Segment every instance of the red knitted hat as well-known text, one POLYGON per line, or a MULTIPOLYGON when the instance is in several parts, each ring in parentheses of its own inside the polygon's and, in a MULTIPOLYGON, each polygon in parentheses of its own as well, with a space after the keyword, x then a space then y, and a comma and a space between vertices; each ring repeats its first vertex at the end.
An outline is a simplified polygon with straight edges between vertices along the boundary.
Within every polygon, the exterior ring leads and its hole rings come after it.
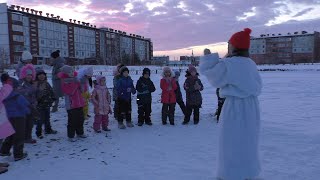
POLYGON ((236 33, 232 35, 229 41, 230 44, 234 47, 238 49, 249 49, 250 45, 250 34, 252 30, 248 28, 243 29, 245 30, 236 33))

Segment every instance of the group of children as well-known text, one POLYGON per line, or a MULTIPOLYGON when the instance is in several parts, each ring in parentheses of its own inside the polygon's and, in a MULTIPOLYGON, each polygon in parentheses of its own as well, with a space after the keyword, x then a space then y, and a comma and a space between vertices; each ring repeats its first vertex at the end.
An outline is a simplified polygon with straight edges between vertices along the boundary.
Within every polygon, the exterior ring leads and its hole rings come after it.
MULTIPOLYGON (((90 94, 89 87, 90 81, 93 76, 93 69, 90 67, 85 67, 76 72, 72 66, 64 65, 58 70, 57 75, 60 81, 61 90, 64 94, 65 106, 68 115, 67 134, 70 142, 76 141, 75 136, 79 138, 84 138, 88 137, 84 133, 84 121, 89 117, 88 110, 88 106, 91 101, 94 107, 94 119, 93 128, 95 132, 108 131, 109 115, 114 112, 115 118, 118 122, 118 126, 121 130, 127 127, 134 127, 131 115, 132 109, 131 105, 132 95, 137 93, 138 117, 138 126, 142 126, 143 124, 152 125, 151 117, 152 107, 152 94, 156 89, 154 84, 150 78, 151 72, 149 68, 144 68, 142 75, 134 86, 133 81, 129 75, 129 69, 122 64, 117 66, 114 76, 113 98, 110 94, 106 85, 106 78, 103 76, 96 76, 93 86, 93 90, 90 94), (112 97, 115 102, 113 111, 111 105, 112 97)), ((0 156, 11 156, 10 150, 13 146, 13 155, 16 162, 27 157, 27 153, 23 152, 24 143, 36 143, 36 140, 32 138, 32 133, 34 122, 36 125, 36 136, 40 139, 44 138, 43 133, 43 125, 45 134, 55 134, 58 132, 52 129, 50 121, 50 109, 57 100, 57 96, 51 86, 47 81, 46 72, 40 68, 35 69, 30 60, 18 69, 18 80, 5 73, 1 75, 1 81, 3 85, 1 89, 1 114, 7 118, 10 125, 15 133, 10 134, 6 137, 0 137, 4 139, 0 151, 0 156)), ((183 86, 186 92, 186 104, 184 104, 180 88, 179 81, 180 71, 173 72, 169 67, 163 67, 163 77, 160 82, 160 86, 162 91, 161 100, 163 104, 162 109, 162 124, 166 126, 168 118, 170 124, 174 125, 175 104, 178 103, 185 117, 183 123, 184 125, 189 123, 192 112, 194 112, 194 124, 199 124, 199 109, 202 103, 201 91, 203 90, 203 86, 199 78, 195 67, 190 66, 186 73, 186 80, 183 86)))
MULTIPOLYGON (((149 68, 144 68, 142 75, 137 82, 135 89, 133 82, 129 75, 129 69, 121 63, 115 71, 113 83, 114 87, 113 94, 113 99, 115 102, 114 111, 115 117, 118 121, 118 125, 120 129, 125 129, 126 127, 123 122, 125 118, 127 127, 133 127, 131 120, 131 94, 135 94, 137 91, 138 119, 138 126, 142 126, 143 124, 152 125, 151 117, 152 107, 152 94, 156 89, 150 78, 151 72, 149 68)), ((193 111, 194 115, 194 124, 199 124, 199 110, 202 104, 202 99, 201 92, 203 88, 201 81, 198 77, 199 75, 195 67, 191 65, 186 72, 186 80, 183 86, 186 92, 186 104, 184 103, 181 92, 179 82, 180 71, 173 72, 170 67, 164 67, 162 76, 164 77, 160 80, 160 87, 162 91, 161 95, 162 111, 162 124, 166 126, 168 118, 171 126, 175 124, 174 120, 175 108, 176 103, 178 103, 185 117, 183 123, 185 125, 189 123, 193 111)))

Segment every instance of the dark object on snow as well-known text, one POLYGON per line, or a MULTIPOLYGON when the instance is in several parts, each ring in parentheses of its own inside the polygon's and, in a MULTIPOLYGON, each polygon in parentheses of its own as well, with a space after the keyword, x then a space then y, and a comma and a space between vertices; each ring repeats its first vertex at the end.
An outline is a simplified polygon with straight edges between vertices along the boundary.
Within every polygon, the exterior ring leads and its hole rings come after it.
POLYGON ((92 89, 93 85, 93 81, 91 77, 89 79, 88 77, 89 85, 92 89))
POLYGON ((217 124, 219 121, 219 119, 221 112, 225 99, 226 98, 221 98, 219 92, 220 88, 218 88, 216 89, 216 93, 218 100, 218 108, 216 109, 215 116, 217 116, 217 124))

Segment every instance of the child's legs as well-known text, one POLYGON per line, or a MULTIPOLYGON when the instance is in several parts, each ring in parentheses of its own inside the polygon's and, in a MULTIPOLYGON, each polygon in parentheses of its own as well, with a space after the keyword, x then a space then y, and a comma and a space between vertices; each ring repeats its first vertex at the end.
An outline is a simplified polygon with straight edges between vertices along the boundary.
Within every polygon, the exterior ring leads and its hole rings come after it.
POLYGON ((188 122, 190 121, 190 119, 192 112, 192 106, 188 105, 187 104, 186 109, 185 120, 183 121, 188 122))
POLYGON ((32 131, 34 123, 33 115, 32 113, 26 116, 25 131, 25 140, 31 140, 32 138, 32 131))
POLYGON ((14 128, 16 132, 15 133, 13 136, 13 153, 15 158, 18 158, 23 156, 24 141, 25 135, 25 127, 26 123, 25 118, 14 118, 10 120, 10 121, 14 128))
POLYGON ((100 115, 96 114, 94 118, 93 129, 96 131, 100 130, 101 125, 102 121, 102 115, 100 115))
POLYGON ((175 107, 176 104, 174 103, 172 104, 170 104, 169 107, 169 119, 170 123, 173 123, 174 121, 175 107))
POLYGON ((177 102, 180 107, 180 108, 185 116, 186 114, 186 106, 182 99, 180 100, 177 101, 177 102))
POLYGON ((138 107, 138 122, 140 123, 144 123, 145 115, 145 109, 143 104, 139 104, 138 107))
POLYGON ((76 111, 77 112, 75 116, 76 116, 76 134, 79 135, 83 135, 84 133, 84 129, 83 124, 84 126, 84 121, 83 108, 77 108, 76 111))
POLYGON ((75 109, 69 109, 71 110, 67 110, 68 116, 68 123, 67 127, 68 135, 69 138, 74 138, 75 134, 76 124, 75 120, 76 122, 75 116, 74 118, 74 113, 75 109))
POLYGON ((45 125, 45 130, 46 132, 50 132, 52 129, 50 119, 50 108, 46 108, 44 109, 45 115, 44 123, 45 125))
POLYGON ((3 154, 7 154, 9 153, 11 148, 13 145, 13 135, 12 135, 8 137, 4 139, 4 140, 1 147, 0 152, 3 154))
POLYGON ((145 121, 146 123, 151 122, 151 111, 152 113, 151 103, 147 104, 144 105, 145 113, 145 121))
POLYGON ((38 136, 42 134, 42 126, 44 123, 46 116, 44 110, 45 109, 39 109, 39 114, 40 116, 36 123, 36 133, 38 136))
POLYGON ((126 113, 125 111, 126 116, 126 120, 127 122, 131 122, 132 118, 131 117, 131 113, 132 109, 131 105, 131 101, 126 101, 125 105, 126 103, 126 110, 125 108, 126 113))
POLYGON ((114 118, 117 119, 118 118, 120 113, 119 110, 119 104, 117 99, 115 102, 114 100, 114 112, 113 110, 114 114, 114 118))
POLYGON ((199 122, 200 116, 200 108, 197 106, 196 105, 193 109, 194 115, 194 121, 195 123, 199 122))
POLYGON ((166 122, 167 120, 167 118, 169 114, 169 104, 164 103, 162 107, 162 122, 166 122))
POLYGON ((102 128, 105 129, 108 127, 109 119, 108 115, 102 115, 102 119, 101 120, 102 124, 102 128))

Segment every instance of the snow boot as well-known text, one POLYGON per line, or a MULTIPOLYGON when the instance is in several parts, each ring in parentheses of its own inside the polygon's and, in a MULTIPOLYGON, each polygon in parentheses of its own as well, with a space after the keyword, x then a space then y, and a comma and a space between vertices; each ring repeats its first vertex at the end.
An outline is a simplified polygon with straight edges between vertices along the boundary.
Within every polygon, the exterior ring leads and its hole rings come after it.
POLYGON ((7 163, 0 163, 0 167, 9 167, 9 164, 7 163))
POLYGON ((76 139, 74 138, 68 138, 68 141, 71 142, 76 142, 76 139))
POLYGON ((131 121, 127 121, 126 123, 127 127, 131 128, 134 127, 134 126, 131 121))
POLYGON ((51 129, 47 131, 45 131, 45 134, 57 134, 57 132, 58 131, 51 129))
POLYGON ((149 121, 147 122, 145 123, 150 126, 153 125, 151 121, 149 121))
POLYGON ((145 123, 141 122, 137 122, 139 123, 136 125, 141 126, 145 123))
POLYGON ((26 158, 28 155, 27 153, 23 153, 23 155, 19 157, 15 157, 14 160, 15 161, 19 161, 26 158))
POLYGON ((29 139, 24 141, 26 142, 24 143, 31 144, 36 144, 38 142, 34 139, 29 139))
POLYGON ((0 167, 0 174, 6 173, 8 170, 8 168, 4 167, 0 167))
POLYGON ((7 156, 11 156, 11 155, 10 151, 9 153, 2 153, 1 151, 0 156, 4 157, 7 156))
POLYGON ((102 129, 104 130, 102 131, 110 131, 112 130, 107 127, 106 127, 102 129))
POLYGON ((84 138, 82 139, 89 137, 87 135, 83 134, 81 135, 77 135, 78 138, 84 138))
POLYGON ((103 131, 99 130, 93 130, 97 133, 101 133, 103 131))
POLYGON ((126 129, 126 126, 122 123, 124 122, 119 122, 118 127, 120 129, 126 129))

